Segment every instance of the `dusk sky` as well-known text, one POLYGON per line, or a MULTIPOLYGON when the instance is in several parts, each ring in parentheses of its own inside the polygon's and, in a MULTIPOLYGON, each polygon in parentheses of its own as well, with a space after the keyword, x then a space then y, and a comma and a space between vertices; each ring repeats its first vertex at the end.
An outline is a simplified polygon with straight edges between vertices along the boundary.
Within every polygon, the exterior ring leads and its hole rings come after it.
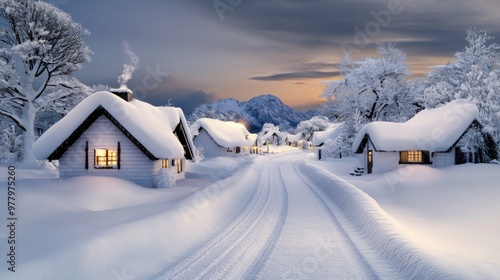
POLYGON ((500 37, 500 7, 497 0, 446 0, 442 1, 380 0, 308 0, 148 0, 144 1, 120 0, 95 1, 49 0, 70 15, 92 33, 85 40, 94 53, 92 62, 76 75, 82 82, 90 85, 99 83, 118 88, 117 77, 122 73, 123 65, 127 60, 121 43, 126 40, 140 59, 137 69, 128 85, 140 98, 156 105, 165 105, 170 98, 174 105, 182 107, 187 112, 204 103, 230 97, 243 101, 264 93, 274 94, 290 106, 303 110, 317 107, 323 100, 319 97, 324 87, 323 81, 338 80, 338 65, 345 50, 354 51, 356 59, 374 55, 377 42, 397 42, 397 46, 405 51, 414 77, 424 76, 430 66, 444 64, 465 47, 466 28, 476 26, 491 32, 497 43, 500 37))

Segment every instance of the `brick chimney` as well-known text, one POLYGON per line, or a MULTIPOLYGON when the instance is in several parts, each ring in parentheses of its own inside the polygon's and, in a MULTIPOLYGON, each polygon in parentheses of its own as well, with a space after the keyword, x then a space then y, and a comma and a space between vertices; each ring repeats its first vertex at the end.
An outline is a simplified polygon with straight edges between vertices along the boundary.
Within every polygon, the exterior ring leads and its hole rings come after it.
POLYGON ((116 95, 124 100, 128 102, 132 100, 133 98, 133 92, 125 86, 121 86, 120 88, 116 89, 110 89, 110 92, 116 95))

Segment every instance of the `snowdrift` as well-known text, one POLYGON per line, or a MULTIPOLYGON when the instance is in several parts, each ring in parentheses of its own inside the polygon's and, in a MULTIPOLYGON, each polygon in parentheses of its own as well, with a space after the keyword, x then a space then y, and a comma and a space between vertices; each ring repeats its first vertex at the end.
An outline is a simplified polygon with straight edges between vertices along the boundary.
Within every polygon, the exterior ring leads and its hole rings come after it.
MULTIPOLYGON (((221 167, 221 174, 213 173, 211 177, 213 183, 181 199, 176 198, 186 191, 181 188, 175 188, 168 191, 145 189, 129 182, 117 178, 79 177, 66 180, 23 180, 19 195, 24 227, 19 233, 19 263, 20 270, 11 275, 5 268, 5 264, 1 265, 0 279, 123 279, 151 279, 173 266, 201 246, 237 217, 253 197, 255 190, 252 186, 259 182, 246 166, 236 171, 235 176, 224 178, 225 170, 221 167), (249 183, 244 185, 239 184, 240 180, 249 183)), ((6 243, 2 243, 2 252, 6 243)))
POLYGON ((358 238, 353 238, 353 243, 364 252, 372 252, 364 257, 380 276, 384 275, 390 278, 407 279, 465 279, 464 274, 456 271, 456 267, 452 267, 443 261, 443 256, 437 253, 432 255, 428 252, 421 250, 422 246, 417 246, 418 241, 412 239, 410 233, 382 209, 375 200, 354 186, 339 177, 308 163, 303 163, 299 167, 319 190, 321 194, 333 207, 332 212, 338 216, 340 223, 349 236, 358 238), (396 270, 396 274, 387 275, 389 270, 396 270), (387 271, 383 271, 383 267, 388 267, 387 271))

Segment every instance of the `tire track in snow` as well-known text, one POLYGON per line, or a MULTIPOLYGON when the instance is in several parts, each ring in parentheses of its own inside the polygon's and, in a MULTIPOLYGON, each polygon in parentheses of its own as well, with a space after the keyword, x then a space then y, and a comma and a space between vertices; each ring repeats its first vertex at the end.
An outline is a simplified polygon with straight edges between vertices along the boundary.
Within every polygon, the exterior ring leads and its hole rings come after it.
POLYGON ((272 174, 277 174, 273 177, 276 179, 275 185, 270 179, 270 187, 278 187, 282 189, 284 195, 283 196, 282 210, 279 214, 279 218, 275 228, 272 234, 266 243, 266 245, 260 255, 256 260, 252 267, 248 269, 243 278, 244 279, 250 279, 255 277, 261 271, 273 250, 282 232, 286 219, 288 212, 288 195, 282 173, 280 163, 280 167, 275 169, 278 169, 278 173, 269 173, 270 178, 272 174))
POLYGON ((371 277, 371 279, 380 279, 377 275, 374 269, 372 268, 367 260, 356 245, 353 240, 346 231, 342 225, 332 209, 333 207, 326 202, 321 196, 313 185, 313 183, 308 179, 304 175, 298 168, 299 163, 297 161, 294 165, 295 172, 307 186, 321 203, 330 215, 332 221, 335 225, 341 235, 342 235, 343 239, 347 241, 348 245, 354 253, 358 258, 361 264, 366 270, 371 277))
MULTIPOLYGON (((272 174, 276 173, 278 168, 267 162, 261 169, 260 173, 261 177, 255 193, 249 205, 241 215, 215 237, 191 255, 162 275, 157 279, 235 279, 247 277, 255 269, 259 269, 267 258, 279 236, 285 220, 287 211, 287 194, 283 182, 274 187, 272 174), (255 263, 256 258, 259 262, 255 263)), ((278 179, 274 175, 274 180, 278 179)))
POLYGON ((279 175, 287 190, 289 201, 289 211, 282 232, 272 251, 260 269, 256 269, 252 278, 257 279, 378 279, 377 275, 371 268, 340 226, 335 217, 326 204, 303 178, 297 172, 297 162, 302 159, 302 155, 291 155, 282 159, 276 159, 276 165, 279 165, 279 175))

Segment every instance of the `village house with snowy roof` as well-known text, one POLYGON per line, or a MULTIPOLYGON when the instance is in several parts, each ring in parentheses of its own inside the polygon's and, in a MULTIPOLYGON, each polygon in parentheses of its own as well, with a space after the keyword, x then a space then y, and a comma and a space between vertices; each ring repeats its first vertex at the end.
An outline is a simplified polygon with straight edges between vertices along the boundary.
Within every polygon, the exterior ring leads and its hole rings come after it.
POLYGON ((153 177, 163 168, 171 168, 179 179, 183 177, 187 160, 193 159, 194 146, 189 128, 183 112, 180 108, 170 107, 156 107, 150 104, 134 99, 131 91, 127 89, 117 89, 110 92, 103 91, 92 94, 81 102, 63 118, 47 130, 34 144, 34 152, 37 159, 59 160, 59 177, 64 178, 76 176, 109 176, 125 179, 146 187, 153 187, 153 177))
POLYGON ((299 133, 295 134, 286 134, 285 141, 285 145, 296 147, 303 148, 303 142, 308 140, 307 139, 304 133, 299 133))
POLYGON ((366 124, 360 131, 354 141, 352 147, 354 152, 360 155, 362 163, 352 175, 360 175, 364 173, 384 173, 405 165, 418 164, 423 164, 435 167, 441 167, 470 162, 475 163, 483 162, 482 154, 478 147, 481 140, 477 133, 473 132, 481 126, 477 120, 478 114, 477 106, 466 100, 456 100, 437 108, 423 110, 405 123, 377 122, 366 124))
MULTIPOLYGON (((343 123, 333 123, 329 125, 326 130, 322 131, 317 131, 313 132, 311 139, 311 143, 318 152, 318 159, 323 159, 322 152, 322 148, 326 141, 329 140, 333 140, 337 139, 340 135, 342 131, 343 125, 343 123)), ((339 157, 343 157, 342 156, 339 151, 339 157)))
POLYGON ((223 121, 215 119, 205 118, 199 118, 193 125, 196 134, 193 141, 195 146, 199 146, 203 147, 203 152, 205 157, 235 156, 239 154, 250 153, 254 144, 256 137, 250 134, 243 124, 230 121, 223 121))
POLYGON ((270 129, 266 129, 260 132, 259 135, 259 141, 261 145, 265 145, 267 143, 278 146, 285 144, 286 134, 280 131, 279 126, 278 128, 277 126, 270 129))

